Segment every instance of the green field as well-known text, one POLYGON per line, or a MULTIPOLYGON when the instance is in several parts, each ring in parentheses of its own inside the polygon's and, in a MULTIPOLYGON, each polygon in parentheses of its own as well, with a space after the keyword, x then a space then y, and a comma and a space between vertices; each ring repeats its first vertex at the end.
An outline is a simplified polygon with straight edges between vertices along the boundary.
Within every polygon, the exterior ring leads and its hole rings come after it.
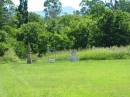
POLYGON ((7 64, 1 63, 0 66, 0 97, 130 97, 130 60, 92 60, 94 61, 89 60, 89 61, 72 62, 64 61, 60 61, 55 63, 51 63, 43 62, 41 61, 31 65, 29 65, 22 63, 5 63, 7 64))

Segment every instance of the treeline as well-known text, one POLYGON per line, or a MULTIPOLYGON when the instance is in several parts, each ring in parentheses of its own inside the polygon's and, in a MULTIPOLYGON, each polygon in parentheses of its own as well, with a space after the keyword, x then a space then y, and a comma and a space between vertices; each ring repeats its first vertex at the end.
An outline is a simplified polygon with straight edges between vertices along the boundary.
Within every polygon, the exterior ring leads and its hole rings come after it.
POLYGON ((6 51, 11 48, 13 48, 17 55, 21 58, 26 58, 28 53, 29 57, 31 52, 38 55, 40 57, 48 51, 64 50, 69 49, 80 49, 96 47, 100 47, 123 46, 130 45, 130 1, 126 0, 109 0, 105 2, 102 0, 84 0, 80 3, 81 9, 76 11, 75 10, 73 14, 69 14, 59 15, 62 11, 62 5, 60 1, 58 0, 46 0, 44 3, 45 10, 44 8, 45 17, 42 17, 32 12, 28 12, 28 1, 26 0, 20 0, 20 4, 17 8, 12 1, 8 0, 1 0, 0 3, 0 56, 3 56, 6 51))

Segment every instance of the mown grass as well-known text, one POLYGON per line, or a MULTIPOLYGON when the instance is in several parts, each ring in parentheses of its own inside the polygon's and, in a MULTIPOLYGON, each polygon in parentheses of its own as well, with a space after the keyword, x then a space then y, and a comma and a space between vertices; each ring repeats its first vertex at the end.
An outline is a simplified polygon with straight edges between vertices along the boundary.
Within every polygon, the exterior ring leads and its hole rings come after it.
POLYGON ((55 63, 49 63, 41 61, 31 65, 28 65, 23 62, 18 64, 16 63, 10 63, 0 64, 0 97, 130 97, 130 60, 90 60, 88 61, 71 62, 67 61, 59 61, 55 63))

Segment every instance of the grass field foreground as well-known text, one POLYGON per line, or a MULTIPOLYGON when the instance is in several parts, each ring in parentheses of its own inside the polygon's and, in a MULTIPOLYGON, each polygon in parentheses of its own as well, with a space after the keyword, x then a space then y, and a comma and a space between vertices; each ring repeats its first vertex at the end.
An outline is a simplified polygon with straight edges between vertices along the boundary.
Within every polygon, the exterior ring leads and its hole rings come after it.
POLYGON ((70 62, 64 61, 54 63, 40 62, 30 65, 28 65, 23 63, 15 64, 17 63, 12 63, 0 64, 0 97, 130 97, 130 64, 129 66, 130 60, 99 60, 97 61, 90 61, 70 62))

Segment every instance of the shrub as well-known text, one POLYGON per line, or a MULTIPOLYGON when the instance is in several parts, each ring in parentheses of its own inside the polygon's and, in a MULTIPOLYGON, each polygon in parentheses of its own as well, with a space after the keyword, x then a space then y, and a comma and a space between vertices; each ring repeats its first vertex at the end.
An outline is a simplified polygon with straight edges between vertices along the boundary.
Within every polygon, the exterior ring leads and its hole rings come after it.
POLYGON ((17 42, 15 45, 15 52, 18 57, 22 59, 26 58, 27 54, 27 48, 26 48, 24 43, 22 42, 17 42))
POLYGON ((3 56, 8 49, 8 47, 6 43, 7 39, 7 33, 4 31, 0 30, 0 56, 3 56))
POLYGON ((4 31, 0 30, 0 42, 6 42, 7 38, 6 40, 7 36, 7 33, 4 31))
POLYGON ((0 43, 0 56, 3 56, 8 49, 7 45, 6 45, 2 43, 0 43))

